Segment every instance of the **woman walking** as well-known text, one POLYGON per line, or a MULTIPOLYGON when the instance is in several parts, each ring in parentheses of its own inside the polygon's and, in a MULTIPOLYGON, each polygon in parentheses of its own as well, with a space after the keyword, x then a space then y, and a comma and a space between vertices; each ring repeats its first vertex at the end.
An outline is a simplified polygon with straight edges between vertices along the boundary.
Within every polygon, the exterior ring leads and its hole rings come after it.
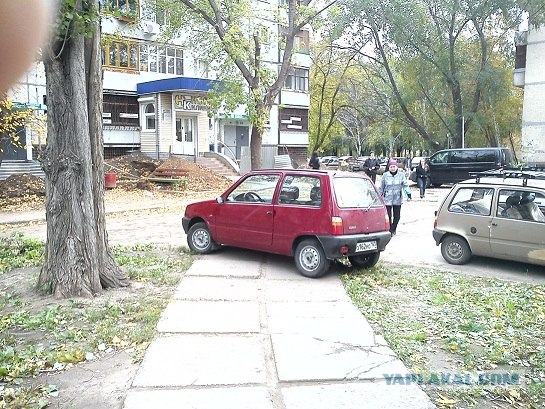
POLYGON ((388 170, 383 174, 379 188, 380 193, 384 199, 390 224, 390 233, 395 236, 400 217, 401 206, 403 199, 403 191, 407 196, 408 200, 411 200, 411 196, 407 179, 405 173, 398 170, 397 164, 397 160, 390 159, 388 162, 388 170))
POLYGON ((427 181, 429 170, 429 168, 427 164, 426 159, 422 158, 419 164, 415 169, 416 177, 416 182, 419 188, 420 192, 420 199, 424 198, 427 181))

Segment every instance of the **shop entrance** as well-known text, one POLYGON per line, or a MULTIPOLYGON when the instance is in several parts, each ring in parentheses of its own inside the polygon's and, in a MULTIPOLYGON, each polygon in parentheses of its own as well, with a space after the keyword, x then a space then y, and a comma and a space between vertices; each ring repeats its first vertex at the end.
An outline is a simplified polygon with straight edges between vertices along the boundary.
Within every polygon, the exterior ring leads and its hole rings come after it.
POLYGON ((173 148, 172 150, 174 154, 191 155, 195 155, 196 121, 196 117, 180 116, 176 115, 176 120, 175 139, 173 144, 173 148))

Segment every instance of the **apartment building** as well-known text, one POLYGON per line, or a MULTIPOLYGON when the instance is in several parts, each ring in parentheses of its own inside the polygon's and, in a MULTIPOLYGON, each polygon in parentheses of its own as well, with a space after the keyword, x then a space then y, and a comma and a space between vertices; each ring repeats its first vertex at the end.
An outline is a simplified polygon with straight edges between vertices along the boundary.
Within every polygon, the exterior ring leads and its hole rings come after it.
POLYGON ((545 72, 543 66, 545 51, 545 27, 538 28, 530 27, 527 31, 519 32, 515 38, 516 52, 516 60, 513 78, 513 85, 524 88, 523 112, 522 117, 522 136, 521 159, 526 164, 545 167, 545 72))
MULTIPOLYGON (((137 150, 155 158, 163 158, 171 154, 199 157, 211 151, 223 156, 235 165, 249 156, 251 128, 244 105, 232 113, 211 112, 207 102, 207 93, 215 85, 214 73, 207 72, 206 67, 193 55, 192 50, 183 47, 181 39, 175 39, 166 44, 159 41, 165 18, 164 14, 154 8, 154 1, 134 0, 101 0, 102 14, 103 104, 103 128, 105 155, 109 156, 137 150)), ((311 62, 309 52, 309 32, 304 30, 296 38, 296 52, 292 60, 292 66, 284 87, 273 106, 263 139, 263 167, 272 166, 272 155, 289 153, 292 158, 300 163, 306 162, 309 134, 308 130, 309 92, 309 70, 311 62)), ((45 78, 41 64, 36 64, 14 89, 12 99, 25 104, 39 104, 39 109, 45 109, 45 78)), ((255 8, 272 17, 263 23, 279 33, 264 50, 264 59, 271 69, 278 69, 282 54, 280 36, 282 28, 274 18, 278 13, 278 8, 286 0, 255 0, 255 8)), ((36 145, 37 141, 32 139, 31 144, 36 145)))

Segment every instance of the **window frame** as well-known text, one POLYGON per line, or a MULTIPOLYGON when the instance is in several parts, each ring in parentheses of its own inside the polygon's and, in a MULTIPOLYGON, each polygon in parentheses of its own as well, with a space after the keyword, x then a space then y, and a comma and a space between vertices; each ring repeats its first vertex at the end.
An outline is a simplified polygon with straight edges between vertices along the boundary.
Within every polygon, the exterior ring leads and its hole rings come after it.
POLYGON ((139 49, 139 71, 163 74, 183 76, 185 71, 184 66, 184 48, 168 45, 162 45, 154 43, 141 43, 139 49), (168 69, 172 66, 172 72, 168 69), (155 66, 155 70, 151 68, 155 66))
POLYGON ((288 74, 284 82, 284 89, 299 92, 309 92, 309 78, 310 70, 305 67, 295 67, 293 66, 288 69, 288 74), (301 88, 301 80, 303 85, 301 88))
POLYGON ((102 66, 106 68, 111 68, 123 70, 138 71, 140 63, 139 58, 139 45, 138 43, 127 39, 122 41, 116 40, 105 42, 101 45, 102 59, 102 66), (121 46, 122 48, 124 45, 127 49, 126 53, 127 57, 127 66, 121 66, 122 56, 121 46), (115 64, 111 64, 112 50, 115 50, 116 61, 115 64), (131 65, 132 57, 132 51, 136 50, 136 61, 131 65))
POLYGON ((156 111, 157 109, 154 102, 146 102, 141 104, 142 108, 141 114, 142 120, 142 131, 155 131, 157 127, 157 118, 156 111), (148 120, 153 119, 153 127, 149 126, 148 120), (153 108, 153 112, 147 112, 147 108, 151 106, 153 108))

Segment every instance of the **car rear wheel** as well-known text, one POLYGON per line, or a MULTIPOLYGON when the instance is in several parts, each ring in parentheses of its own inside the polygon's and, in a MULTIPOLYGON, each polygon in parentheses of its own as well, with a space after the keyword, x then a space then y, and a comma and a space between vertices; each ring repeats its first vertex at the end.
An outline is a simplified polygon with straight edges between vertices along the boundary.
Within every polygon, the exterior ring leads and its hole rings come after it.
POLYGON ((380 252, 375 252, 377 253, 365 254, 367 255, 349 256, 348 258, 352 265, 357 268, 370 268, 376 265, 379 260, 380 256, 380 252))
POLYGON ((188 245, 192 251, 201 254, 206 254, 218 248, 218 246, 213 240, 209 231, 207 224, 203 222, 200 222, 193 225, 189 230, 187 237, 188 245))
POLYGON ((472 255, 471 250, 465 239, 459 236, 449 235, 442 240, 441 247, 441 251, 442 255, 447 262, 451 264, 459 265, 467 263, 470 259, 472 255))
POLYGON ((319 242, 314 239, 305 239, 298 244, 295 251, 295 263, 299 271, 303 276, 311 278, 317 278, 326 274, 330 266, 330 260, 327 259, 323 250, 319 242))

